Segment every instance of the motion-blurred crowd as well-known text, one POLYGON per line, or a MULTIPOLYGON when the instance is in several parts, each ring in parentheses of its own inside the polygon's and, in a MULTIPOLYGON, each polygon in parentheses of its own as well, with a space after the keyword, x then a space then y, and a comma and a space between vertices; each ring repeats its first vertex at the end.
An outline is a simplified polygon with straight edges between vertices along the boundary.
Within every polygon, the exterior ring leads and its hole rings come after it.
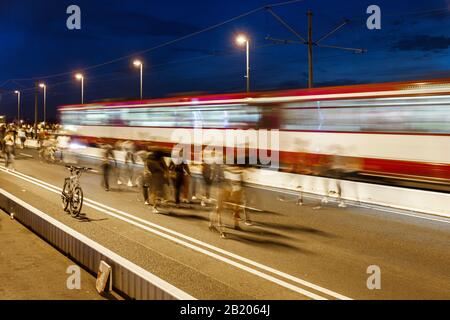
POLYGON ((57 140, 62 139, 56 136, 60 128, 59 124, 44 124, 42 123, 35 126, 31 124, 23 123, 18 124, 14 123, 7 124, 2 122, 0 125, 0 151, 1 155, 5 160, 5 167, 10 170, 14 171, 14 160, 16 156, 16 148, 24 149, 28 145, 26 141, 35 141, 39 149, 39 155, 40 157, 44 155, 50 156, 48 151, 53 147, 56 151, 57 140))
MULTIPOLYGON (((224 155, 202 153, 202 163, 195 163, 184 159, 182 153, 178 159, 173 158, 170 150, 154 146, 139 149, 130 141, 121 141, 112 145, 102 143, 97 145, 101 151, 101 167, 102 175, 101 184, 105 191, 110 191, 110 180, 113 175, 118 186, 124 185, 141 188, 140 194, 144 203, 149 206, 154 213, 166 212, 176 208, 186 209, 196 205, 210 210, 210 229, 218 231, 224 237, 222 218, 222 212, 231 210, 234 229, 240 229, 240 221, 250 224, 245 210, 246 206, 246 198, 243 185, 245 168, 241 166, 227 166, 214 159, 224 155), (195 178, 192 171, 194 167, 195 178)), ((14 159, 18 153, 16 149, 30 147, 38 150, 38 155, 40 160, 47 163, 68 162, 65 158, 70 152, 70 137, 61 132, 59 125, 55 124, 44 126, 40 125, 36 128, 29 124, 0 124, 0 142, 1 154, 5 160, 5 167, 11 171, 15 170, 14 159)))
POLYGON ((158 213, 176 208, 189 208, 196 204, 206 207, 210 207, 210 229, 215 229, 224 237, 222 218, 224 212, 230 210, 234 228, 240 229, 240 221, 250 225, 246 210, 247 199, 243 185, 245 170, 245 166, 225 165, 221 161, 217 161, 222 154, 202 152, 201 163, 193 162, 183 157, 183 152, 175 159, 170 150, 162 147, 150 146, 145 150, 138 150, 132 141, 122 141, 114 145, 106 144, 100 144, 102 152, 102 170, 103 174, 102 185, 106 191, 110 191, 110 182, 111 172, 116 172, 117 185, 126 184, 130 187, 140 187, 142 191, 142 198, 145 204, 151 206, 153 212, 158 213), (120 167, 114 151, 121 151, 124 166, 120 167), (134 169, 139 158, 144 168, 138 174, 134 169))

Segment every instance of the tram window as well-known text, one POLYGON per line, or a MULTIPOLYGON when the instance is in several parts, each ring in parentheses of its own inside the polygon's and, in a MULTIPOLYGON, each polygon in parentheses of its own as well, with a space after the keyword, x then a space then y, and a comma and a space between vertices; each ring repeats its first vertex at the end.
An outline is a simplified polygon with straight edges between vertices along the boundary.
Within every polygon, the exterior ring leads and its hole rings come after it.
POLYGON ((153 108, 121 109, 121 119, 129 126, 171 127, 192 127, 215 128, 244 128, 255 127, 259 120, 260 116, 257 108, 240 105, 227 105, 215 106, 209 105, 207 106, 171 107, 153 108))
POLYGON ((137 109, 122 108, 120 114, 120 118, 126 125, 131 126, 137 126, 160 127, 171 127, 175 125, 174 117, 170 108, 135 108, 137 109))
POLYGON ((61 122, 66 125, 77 125, 81 122, 80 121, 79 117, 80 113, 75 111, 63 111, 61 114, 61 122))
POLYGON ((403 97, 364 99, 313 101, 291 103, 279 106, 265 106, 261 107, 235 104, 231 105, 194 105, 179 107, 119 108, 79 110, 61 110, 61 122, 66 125, 89 125, 169 127, 237 128, 243 129, 250 128, 274 128, 278 127, 283 130, 341 131, 396 132, 419 132, 450 133, 450 96, 424 96, 422 97, 403 97))
POLYGON ((219 106, 206 106, 202 108, 196 108, 191 111, 192 123, 198 126, 200 125, 205 128, 237 128, 242 129, 251 128, 255 128, 260 119, 259 108, 253 106, 241 105, 221 105, 219 106))
POLYGON ((103 125, 108 124, 108 113, 102 110, 87 110, 83 112, 82 125, 103 125))
POLYGON ((283 119, 281 128, 287 130, 342 131, 394 132, 423 132, 450 133, 450 97, 442 97, 389 98, 357 100, 320 101, 285 105, 282 109, 282 115, 283 119))

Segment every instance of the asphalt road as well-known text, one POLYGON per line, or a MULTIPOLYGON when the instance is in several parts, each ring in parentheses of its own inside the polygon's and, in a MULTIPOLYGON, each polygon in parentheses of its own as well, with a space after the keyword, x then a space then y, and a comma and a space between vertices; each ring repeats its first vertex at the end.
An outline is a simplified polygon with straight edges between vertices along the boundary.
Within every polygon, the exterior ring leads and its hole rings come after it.
MULTIPOLYGON (((78 266, 72 261, 18 222, 12 219, 4 212, 0 210, 0 236, 1 240, 0 249, 0 300, 103 300, 107 298, 98 294, 95 287, 96 278, 78 266), (80 280, 78 287, 73 277, 79 270, 80 280)), ((116 295, 109 295, 108 298, 117 299, 116 295)))
POLYGON ((225 240, 216 232, 208 230, 209 211, 197 204, 180 208, 167 208, 163 214, 155 214, 144 205, 137 189, 113 184, 110 192, 105 192, 100 185, 101 175, 93 173, 84 173, 81 179, 85 197, 96 202, 85 202, 82 219, 75 219, 62 212, 58 190, 48 185, 44 190, 42 182, 61 188, 68 173, 63 166, 39 163, 34 150, 20 150, 21 155, 16 162, 17 173, 10 173, 0 170, 0 187, 26 201, 34 206, 199 299, 450 299, 450 219, 398 212, 381 211, 359 207, 338 208, 334 201, 318 209, 320 201, 314 198, 306 198, 304 206, 298 207, 293 196, 283 195, 285 201, 280 201, 280 193, 257 188, 246 188, 252 206, 263 211, 250 211, 251 226, 241 224, 242 232, 231 228, 231 219, 225 218, 225 240), (381 289, 369 289, 367 283, 371 266, 379 267, 381 289))

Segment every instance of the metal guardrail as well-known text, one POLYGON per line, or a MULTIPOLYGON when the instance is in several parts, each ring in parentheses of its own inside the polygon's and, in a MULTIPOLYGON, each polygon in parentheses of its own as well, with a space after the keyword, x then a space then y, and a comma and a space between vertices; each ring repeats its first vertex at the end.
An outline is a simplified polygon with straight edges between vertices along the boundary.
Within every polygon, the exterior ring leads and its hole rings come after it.
POLYGON ((99 265, 102 260, 109 264, 112 268, 112 283, 114 290, 125 295, 131 299, 146 300, 194 300, 195 298, 128 260, 122 257, 110 250, 58 221, 13 195, 0 188, 0 208, 9 213, 14 213, 14 218, 30 229, 65 254, 91 272, 97 273, 99 265))

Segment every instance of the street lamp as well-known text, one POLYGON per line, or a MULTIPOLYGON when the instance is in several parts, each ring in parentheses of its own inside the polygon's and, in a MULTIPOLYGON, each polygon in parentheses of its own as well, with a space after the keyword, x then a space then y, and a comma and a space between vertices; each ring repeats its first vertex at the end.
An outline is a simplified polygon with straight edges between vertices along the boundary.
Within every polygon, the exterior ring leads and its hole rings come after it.
POLYGON ((39 86, 41 88, 43 88, 43 92, 44 96, 43 95, 44 109, 44 127, 45 129, 46 121, 46 103, 47 97, 46 99, 47 91, 47 87, 44 83, 40 83, 39 86))
POLYGON ((133 65, 140 68, 140 98, 142 101, 143 97, 143 65, 142 61, 138 60, 134 60, 133 63, 133 65))
POLYGON ((17 114, 17 122, 19 126, 20 124, 20 108, 21 92, 17 90, 13 93, 17 94, 18 99, 17 114))
POLYGON ((77 73, 75 76, 76 79, 80 81, 81 81, 81 104, 84 104, 84 75, 80 73, 77 73))
POLYGON ((250 92, 250 60, 249 43, 249 39, 244 35, 238 35, 236 39, 236 43, 240 46, 246 45, 246 70, 247 88, 247 92, 250 92))

